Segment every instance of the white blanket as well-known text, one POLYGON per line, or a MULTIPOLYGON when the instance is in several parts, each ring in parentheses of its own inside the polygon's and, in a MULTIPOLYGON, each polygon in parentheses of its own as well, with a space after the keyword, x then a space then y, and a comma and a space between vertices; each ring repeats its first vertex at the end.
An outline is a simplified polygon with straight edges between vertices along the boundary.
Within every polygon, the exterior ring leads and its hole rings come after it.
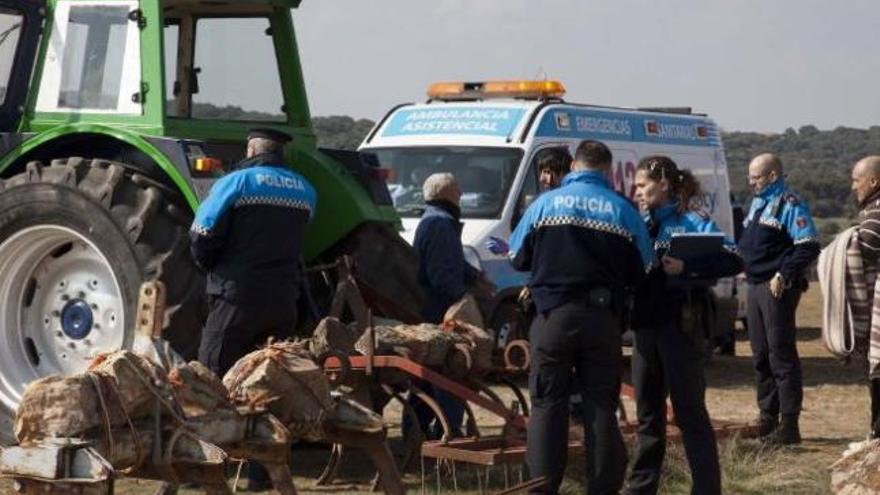
POLYGON ((855 348, 855 326, 852 319, 852 312, 847 300, 847 249, 852 239, 857 237, 857 227, 852 227, 837 235, 832 242, 821 251, 818 260, 817 268, 819 282, 823 296, 822 336, 825 347, 835 356, 839 358, 848 358, 855 348))
POLYGON ((825 346, 834 355, 841 358, 856 357, 860 361, 867 361, 869 377, 876 378, 880 373, 880 279, 877 275, 877 266, 864 266, 859 244, 857 227, 853 227, 839 234, 820 254, 818 265, 819 282, 824 296, 822 333, 825 346))

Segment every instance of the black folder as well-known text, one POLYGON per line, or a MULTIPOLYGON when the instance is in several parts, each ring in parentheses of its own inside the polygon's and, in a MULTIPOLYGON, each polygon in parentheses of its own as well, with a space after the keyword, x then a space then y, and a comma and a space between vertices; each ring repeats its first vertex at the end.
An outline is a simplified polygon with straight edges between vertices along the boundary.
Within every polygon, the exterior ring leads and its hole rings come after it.
POLYGON ((666 254, 671 257, 684 260, 700 258, 721 253, 725 237, 724 233, 717 232, 713 233, 676 233, 671 235, 670 246, 666 254))

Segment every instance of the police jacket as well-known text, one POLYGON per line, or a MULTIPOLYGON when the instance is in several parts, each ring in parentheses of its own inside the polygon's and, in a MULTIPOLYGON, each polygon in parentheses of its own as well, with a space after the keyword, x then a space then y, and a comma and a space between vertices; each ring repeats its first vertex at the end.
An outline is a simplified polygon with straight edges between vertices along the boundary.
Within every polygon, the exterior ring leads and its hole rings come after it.
POLYGON ((704 300, 716 278, 733 276, 742 271, 742 261, 732 240, 725 238, 722 253, 684 260, 684 269, 680 275, 670 276, 663 270, 661 260, 668 250, 673 233, 708 233, 721 232, 715 223, 705 213, 689 210, 679 214, 677 200, 652 210, 645 218, 653 244, 654 252, 651 268, 645 281, 637 288, 633 321, 634 328, 655 328, 670 324, 678 324, 682 314, 682 307, 686 302, 704 300))
POLYGON ((463 247, 460 238, 462 226, 459 220, 459 209, 449 203, 431 201, 428 205, 416 230, 414 244, 419 259, 418 274, 418 282, 427 295, 427 302, 421 313, 427 322, 440 323, 447 309, 464 296, 468 286, 476 280, 477 270, 464 260, 463 247))
POLYGON ((818 257, 820 250, 817 232, 808 207, 792 192, 786 188, 782 178, 768 186, 753 198, 749 211, 744 221, 744 228, 739 244, 739 249, 742 255, 748 280, 752 283, 764 283, 779 272, 787 283, 802 279, 804 270, 818 257))
POLYGON ((514 268, 520 271, 532 271, 529 284, 537 311, 546 312, 562 304, 572 302, 586 302, 589 291, 597 287, 609 288, 620 303, 624 292, 640 283, 651 261, 652 252, 646 226, 636 210, 627 199, 612 190, 604 174, 597 171, 578 171, 567 174, 559 188, 541 194, 526 211, 510 238, 510 255, 514 268))
POLYGON ((287 167, 281 155, 263 154, 241 162, 234 171, 218 180, 213 186, 208 197, 199 206, 190 232, 192 253, 197 264, 207 272, 207 294, 220 296, 235 303, 259 305, 281 303, 287 304, 296 302, 300 280, 299 262, 306 226, 314 213, 317 193, 307 180, 287 167))

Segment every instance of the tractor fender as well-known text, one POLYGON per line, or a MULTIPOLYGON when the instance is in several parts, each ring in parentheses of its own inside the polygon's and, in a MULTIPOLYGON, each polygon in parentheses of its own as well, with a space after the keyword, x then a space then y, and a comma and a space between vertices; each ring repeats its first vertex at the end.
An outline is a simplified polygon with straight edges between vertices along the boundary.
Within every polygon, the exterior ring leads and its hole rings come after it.
POLYGON ((29 139, 24 140, 8 151, 0 159, 0 177, 8 177, 23 169, 27 162, 34 160, 48 160, 70 156, 74 154, 90 158, 118 158, 110 156, 83 156, 89 153, 70 153, 67 145, 76 143, 86 139, 93 139, 100 143, 121 145, 139 153, 142 162, 145 158, 150 163, 140 163, 149 170, 138 170, 154 179, 170 185, 180 193, 190 208, 194 211, 198 205, 199 200, 188 176, 188 163, 175 163, 187 159, 182 150, 175 158, 159 148, 159 141, 179 141, 164 138, 145 136, 123 129, 97 124, 74 123, 62 125, 47 131, 32 135, 29 139))

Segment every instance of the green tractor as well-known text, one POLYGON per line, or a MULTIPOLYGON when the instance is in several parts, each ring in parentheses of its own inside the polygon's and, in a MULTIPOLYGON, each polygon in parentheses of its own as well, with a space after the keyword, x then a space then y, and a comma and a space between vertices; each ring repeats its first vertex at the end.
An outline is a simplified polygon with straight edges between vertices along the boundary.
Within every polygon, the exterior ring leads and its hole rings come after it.
POLYGON ((218 175, 217 164, 230 165, 243 157, 246 131, 253 126, 274 127, 295 137, 284 151, 289 162, 315 185, 319 195, 317 213, 307 235, 305 263, 330 262, 343 253, 353 255, 361 278, 384 299, 412 309, 422 303, 415 279, 413 252, 395 231, 399 223, 379 168, 350 154, 318 150, 312 128, 291 13, 300 0, 0 0, 0 440, 11 441, 11 420, 26 383, 44 375, 81 371, 97 353, 133 345, 138 288, 144 280, 158 278, 167 285, 166 339, 187 358, 195 355, 204 313, 204 277, 190 260, 188 234, 194 211, 218 175))

